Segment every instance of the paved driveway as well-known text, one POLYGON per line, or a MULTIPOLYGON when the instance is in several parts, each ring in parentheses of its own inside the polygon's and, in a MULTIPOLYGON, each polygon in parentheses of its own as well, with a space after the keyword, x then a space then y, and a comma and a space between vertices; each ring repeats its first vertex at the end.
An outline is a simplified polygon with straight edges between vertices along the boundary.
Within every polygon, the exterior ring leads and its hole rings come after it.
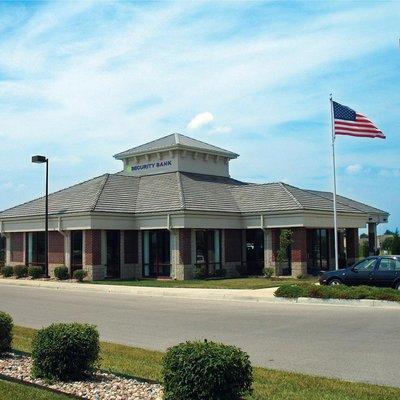
POLYGON ((169 346, 185 340, 206 338, 240 346, 249 353, 254 364, 279 369, 294 371, 355 381, 362 381, 400 387, 400 311, 390 309, 338 307, 229 301, 225 300, 217 301, 199 300, 104 293, 88 293, 81 291, 70 291, 0 285, 0 309, 12 314, 16 324, 37 328, 55 321, 81 321, 97 324, 103 340, 153 349, 165 350, 169 346))

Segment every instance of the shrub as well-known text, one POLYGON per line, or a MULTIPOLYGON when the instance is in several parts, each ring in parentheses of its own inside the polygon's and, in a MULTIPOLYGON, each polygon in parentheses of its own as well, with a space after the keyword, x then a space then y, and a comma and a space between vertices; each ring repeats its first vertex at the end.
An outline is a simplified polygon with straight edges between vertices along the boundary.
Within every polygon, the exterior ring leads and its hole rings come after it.
POLYGON ((220 268, 222 269, 216 269, 214 272, 214 276, 217 277, 225 277, 227 273, 226 269, 220 268))
POLYGON ((59 280, 65 280, 69 278, 69 271, 67 267, 65 266, 59 266, 54 269, 54 273, 55 277, 59 280))
POLYGON ((43 276, 43 271, 42 267, 38 266, 30 266, 28 269, 28 275, 33 279, 37 279, 43 276))
POLYGON ((293 298, 304 297, 307 293, 307 291, 305 287, 298 285, 284 284, 277 289, 274 294, 277 297, 293 298))
POLYGON ((274 271, 275 272, 273 268, 269 267, 268 268, 264 268, 263 273, 264 273, 264 277, 269 278, 270 278, 274 275, 274 271))
POLYGON ((13 273, 16 278, 20 278, 27 277, 28 275, 28 267, 24 265, 17 265, 13 267, 13 273))
POLYGON ((252 378, 252 368, 248 355, 237 347, 206 341, 204 342, 190 342, 182 343, 169 349, 163 361, 164 400, 237 400, 251 392, 252 378))
POLYGON ((248 275, 247 266, 243 264, 240 264, 236 266, 236 269, 240 277, 244 277, 248 275))
POLYGON ((194 275, 195 279, 205 279, 207 275, 206 269, 205 265, 196 265, 195 270, 195 271, 194 275))
POLYGON ((80 282, 82 282, 87 275, 87 271, 80 269, 73 271, 73 278, 80 282))
POLYGON ((0 353, 2 353, 7 352, 11 350, 12 335, 13 321, 10 315, 6 313, 2 312, 0 312, 0 353))
POLYGON ((86 374, 91 373, 97 365, 99 354, 99 335, 95 326, 85 324, 73 323, 61 323, 51 325, 38 331, 32 342, 32 351, 33 365, 32 370, 33 376, 48 379, 57 379, 65 381, 84 378, 86 374))
POLYGON ((12 276, 14 271, 13 272, 13 267, 11 266, 4 266, 1 271, 2 271, 3 277, 10 277, 12 276))
POLYGON ((302 280, 306 278, 306 275, 302 274, 298 274, 296 277, 297 279, 302 280))

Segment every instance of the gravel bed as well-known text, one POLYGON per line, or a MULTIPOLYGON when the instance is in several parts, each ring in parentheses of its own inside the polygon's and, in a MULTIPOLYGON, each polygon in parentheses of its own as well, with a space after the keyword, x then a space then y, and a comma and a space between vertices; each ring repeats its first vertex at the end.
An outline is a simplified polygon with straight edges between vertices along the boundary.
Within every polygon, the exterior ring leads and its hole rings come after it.
POLYGON ((41 379, 35 379, 30 376, 30 372, 32 364, 32 359, 28 356, 9 353, 0 357, 0 374, 21 380, 34 383, 42 386, 47 387, 78 396, 86 399, 97 400, 162 400, 162 389, 161 385, 138 381, 138 380, 119 377, 113 374, 98 371, 94 373, 90 379, 81 381, 65 382, 46 382, 41 379))

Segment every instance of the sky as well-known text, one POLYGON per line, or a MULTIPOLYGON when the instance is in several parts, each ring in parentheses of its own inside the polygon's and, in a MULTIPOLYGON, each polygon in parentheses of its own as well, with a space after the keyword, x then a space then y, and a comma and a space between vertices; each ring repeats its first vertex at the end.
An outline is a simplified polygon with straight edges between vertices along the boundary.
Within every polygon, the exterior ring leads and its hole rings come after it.
POLYGON ((114 154, 173 132, 179 132, 238 153, 241 157, 231 162, 231 175, 238 179, 253 182, 284 182, 307 189, 332 190, 331 133, 329 93, 338 102, 366 115, 386 134, 387 140, 344 137, 337 137, 336 144, 338 193, 386 210, 391 214, 388 224, 380 225, 380 232, 400 226, 400 1, 293 1, 235 2, 223 1, 137 2, 78 1, 58 2, 13 2, 0 2, 0 210, 43 195, 44 167, 30 162, 31 155, 44 154, 50 159, 50 190, 55 191, 101 174, 120 171, 123 164, 113 158, 114 154))

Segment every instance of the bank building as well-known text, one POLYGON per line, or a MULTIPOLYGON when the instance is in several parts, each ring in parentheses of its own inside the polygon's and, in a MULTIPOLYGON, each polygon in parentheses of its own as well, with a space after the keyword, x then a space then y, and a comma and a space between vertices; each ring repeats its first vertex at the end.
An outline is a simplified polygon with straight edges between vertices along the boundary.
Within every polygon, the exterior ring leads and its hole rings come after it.
MULTIPOLYGON (((285 275, 314 274, 334 267, 333 207, 332 193, 303 189, 280 182, 258 184, 238 181, 229 175, 229 164, 238 154, 180 134, 172 134, 114 155, 124 164, 121 172, 102 175, 51 194, 49 198, 49 266, 50 276, 56 266, 65 265, 71 270, 85 269, 93 280, 114 278, 129 279, 151 277, 180 279, 192 279, 200 266, 211 276, 222 271, 230 278, 244 271, 251 275, 260 275, 265 267, 273 268, 277 276, 285 275), (292 230, 292 244, 288 250, 286 263, 278 263, 277 256, 281 229, 292 230)), ((40 198, 0 212, 1 243, 6 265, 44 265, 44 228, 45 198, 40 198)), ((352 263, 358 256, 358 229, 368 226, 370 252, 376 249, 376 226, 387 221, 389 213, 363 203, 341 196, 337 196, 339 251, 341 265, 352 263)))

